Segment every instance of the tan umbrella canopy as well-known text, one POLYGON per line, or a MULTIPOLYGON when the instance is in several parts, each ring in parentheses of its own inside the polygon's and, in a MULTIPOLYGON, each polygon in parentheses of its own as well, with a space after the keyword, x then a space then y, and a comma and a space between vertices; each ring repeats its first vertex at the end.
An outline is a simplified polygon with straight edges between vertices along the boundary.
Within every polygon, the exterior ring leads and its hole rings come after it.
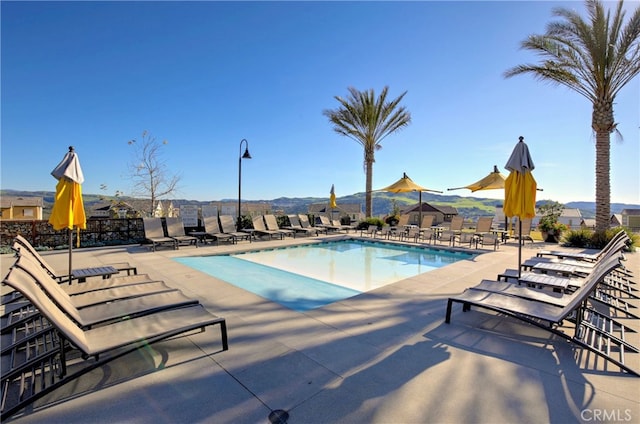
POLYGON ((422 192, 431 192, 442 193, 442 191, 435 190, 426 188, 421 186, 417 184, 406 175, 406 172, 403 172, 403 177, 394 183, 382 189, 375 191, 385 191, 394 193, 415 192, 417 191, 419 194, 419 222, 422 223, 422 192))
POLYGON ((453 188, 448 188, 449 192, 451 190, 468 189, 474 192, 482 190, 503 189, 505 185, 505 181, 507 177, 501 173, 494 164, 494 170, 489 174, 480 180, 469 185, 463 187, 453 188))

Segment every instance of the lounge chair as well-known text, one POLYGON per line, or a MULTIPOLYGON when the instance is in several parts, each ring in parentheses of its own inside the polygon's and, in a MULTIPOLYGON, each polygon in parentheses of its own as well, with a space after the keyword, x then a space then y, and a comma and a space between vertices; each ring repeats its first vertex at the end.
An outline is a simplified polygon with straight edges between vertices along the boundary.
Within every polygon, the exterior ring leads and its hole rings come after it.
MULTIPOLYGON (((60 282, 69 282, 69 275, 68 270, 65 272, 60 272, 53 269, 36 250, 32 244, 21 235, 16 235, 14 239, 14 248, 20 248, 31 253, 41 264, 49 274, 60 282)), ((126 262, 117 263, 107 264, 100 267, 86 268, 84 270, 85 279, 91 276, 99 276, 103 278, 106 276, 102 271, 105 265, 114 268, 119 272, 125 272, 129 275, 133 274, 137 274, 137 268, 126 262)))
POLYGON ((284 235, 282 232, 269 230, 266 227, 264 221, 263 216, 257 216, 252 219, 254 231, 258 236, 268 236, 270 239, 276 237, 280 239, 284 239, 284 235))
POLYGON ((347 233, 351 230, 355 230, 357 226, 346 224, 342 224, 340 220, 336 219, 331 220, 331 222, 334 227, 338 227, 339 228, 347 233))
POLYGON ((313 235, 318 236, 318 230, 312 227, 310 228, 304 228, 301 223, 298 215, 290 214, 288 217, 290 224, 288 228, 293 230, 299 233, 305 234, 309 236, 313 235))
MULTIPOLYGON (((167 287, 167 290, 134 297, 118 297, 114 295, 114 291, 108 290, 97 292, 98 295, 105 294, 100 302, 95 302, 85 307, 78 307, 76 300, 79 296, 70 296, 36 263, 22 255, 13 266, 22 269, 26 273, 19 273, 17 278, 13 282, 13 288, 22 292, 27 284, 36 284, 49 297, 72 319, 82 328, 89 328, 96 325, 121 319, 129 319, 135 316, 143 315, 174 307, 180 307, 197 303, 197 300, 188 298, 178 290, 167 287)), ((15 319, 11 326, 17 325, 15 319)), ((3 334, 7 328, 3 327, 3 334)))
POLYGON ((609 251, 613 249, 621 251, 626 248, 627 242, 630 240, 627 234, 623 231, 618 231, 611 239, 600 251, 592 253, 584 252, 558 251, 554 251, 542 250, 538 251, 536 256, 541 257, 548 256, 552 256, 559 259, 570 259, 591 262, 595 262, 609 251))
POLYGON ((467 311, 473 306, 490 310, 513 317, 549 331, 597 354, 632 374, 640 375, 640 372, 625 364, 625 353, 640 352, 637 347, 625 340, 625 333, 636 332, 631 328, 599 311, 589 307, 586 302, 606 275, 620 265, 618 257, 611 257, 600 265, 588 280, 564 301, 561 306, 555 305, 546 300, 542 301, 528 291, 526 296, 518 295, 470 287, 461 294, 448 299, 445 319, 445 323, 450 323, 453 303, 463 303, 463 311, 467 311), (574 319, 576 324, 572 335, 562 328, 563 320, 574 319), (618 358, 613 357, 617 352, 618 358))
POLYGON ((323 215, 319 215, 317 216, 320 221, 316 226, 321 227, 331 232, 336 232, 342 230, 341 226, 337 226, 333 225, 327 216, 323 215))
POLYGON ((215 240, 216 244, 217 244, 221 241, 225 242, 236 243, 236 236, 233 234, 227 234, 222 232, 219 225, 217 216, 209 216, 203 218, 205 237, 209 237, 215 240))
POLYGON ((393 232, 392 227, 388 225, 383 225, 382 228, 378 229, 376 225, 373 226, 375 227, 373 237, 378 238, 380 238, 389 239, 393 232))
POLYGON ((291 236, 295 238, 296 231, 289 229, 281 229, 278 224, 275 216, 271 214, 266 214, 262 217, 264 217, 264 221, 266 225, 267 230, 271 231, 275 231, 281 233, 283 237, 287 236, 291 236))
POLYGON ((328 234, 328 229, 324 228, 325 227, 312 226, 307 215, 305 214, 298 214, 298 217, 303 228, 310 228, 315 229, 318 233, 322 232, 326 234, 328 234))
POLYGON ((223 234, 234 235, 236 242, 239 240, 247 240, 251 242, 252 236, 250 233, 242 231, 236 231, 236 227, 233 216, 229 215, 220 215, 219 218, 220 224, 220 228, 223 234))
POLYGON ((32 277, 20 267, 13 267, 2 282, 17 290, 37 308, 47 320, 49 328, 45 328, 37 337, 37 343, 31 338, 26 338, 24 343, 18 343, 2 355, 3 370, 0 384, 3 396, 0 416, 4 420, 29 404, 88 372, 129 353, 166 339, 194 331, 203 331, 209 326, 220 325, 222 350, 228 350, 226 324, 225 319, 211 314, 199 304, 161 311, 85 330, 77 326, 33 281, 32 277), (69 351, 76 351, 82 356, 68 355, 69 351), (24 285, 16 284, 16 280, 28 282, 24 285))
MULTIPOLYGON (((365 228, 360 229, 360 236, 368 235, 370 237, 374 237, 378 231, 378 226, 376 225, 369 225, 365 228)), ((387 234, 387 239, 388 237, 388 232, 387 234)))
POLYGON ((198 238, 194 236, 186 235, 183 222, 181 218, 177 217, 165 217, 167 228, 167 233, 168 237, 173 238, 176 242, 177 246, 184 244, 189 245, 194 245, 198 247, 197 240, 198 242, 198 238))
POLYGON ((427 229, 431 230, 432 228, 435 217, 434 215, 425 215, 422 217, 422 221, 420 224, 420 230, 423 230, 427 229))
POLYGON ((152 243, 152 248, 155 253, 156 247, 164 245, 170 245, 174 250, 179 248, 177 241, 173 238, 166 236, 164 230, 161 218, 143 218, 143 222, 144 228, 145 238, 148 242, 152 243))

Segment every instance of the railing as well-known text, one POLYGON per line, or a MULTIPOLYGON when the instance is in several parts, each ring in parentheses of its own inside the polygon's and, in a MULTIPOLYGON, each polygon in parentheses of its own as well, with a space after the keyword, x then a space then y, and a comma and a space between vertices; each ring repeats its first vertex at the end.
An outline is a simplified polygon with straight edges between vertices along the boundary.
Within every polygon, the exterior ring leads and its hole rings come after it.
MULTIPOLYGON (((115 219, 111 218, 92 218, 87 220, 87 228, 80 231, 80 247, 92 247, 140 243, 145 240, 143 223, 142 219, 136 218, 115 219)), ((0 246, 10 246, 15 235, 20 234, 36 247, 60 248, 68 246, 69 238, 67 230, 56 231, 46 220, 4 220, 0 221, 0 246)), ((74 230, 73 243, 77 242, 76 230, 74 230)))

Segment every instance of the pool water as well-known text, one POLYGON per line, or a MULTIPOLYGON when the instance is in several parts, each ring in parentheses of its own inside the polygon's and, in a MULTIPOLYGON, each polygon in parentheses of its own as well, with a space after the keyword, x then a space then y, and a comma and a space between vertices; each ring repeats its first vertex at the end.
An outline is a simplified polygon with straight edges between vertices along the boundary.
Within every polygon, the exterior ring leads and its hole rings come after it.
POLYGON ((460 260, 468 259, 473 255, 465 253, 354 240, 343 240, 289 247, 270 249, 227 255, 175 258, 176 261, 297 311, 304 311, 322 306, 451 264, 460 260))

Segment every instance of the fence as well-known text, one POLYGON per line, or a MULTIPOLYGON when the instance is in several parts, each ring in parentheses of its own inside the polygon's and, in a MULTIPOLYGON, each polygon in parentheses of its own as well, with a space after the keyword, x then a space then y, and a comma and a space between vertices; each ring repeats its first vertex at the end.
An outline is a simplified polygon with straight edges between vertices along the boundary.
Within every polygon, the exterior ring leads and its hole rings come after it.
MULTIPOLYGON (((92 218, 87 220, 87 228, 80 231, 80 247, 91 247, 140 243, 145 240, 143 222, 141 218, 127 218, 123 219, 105 218, 92 218)), ((60 248, 68 246, 68 230, 55 231, 47 220, 0 220, 0 247, 12 245, 12 240, 15 235, 20 234, 36 247, 60 248)), ((74 244, 76 240, 76 233, 74 229, 74 244)))

